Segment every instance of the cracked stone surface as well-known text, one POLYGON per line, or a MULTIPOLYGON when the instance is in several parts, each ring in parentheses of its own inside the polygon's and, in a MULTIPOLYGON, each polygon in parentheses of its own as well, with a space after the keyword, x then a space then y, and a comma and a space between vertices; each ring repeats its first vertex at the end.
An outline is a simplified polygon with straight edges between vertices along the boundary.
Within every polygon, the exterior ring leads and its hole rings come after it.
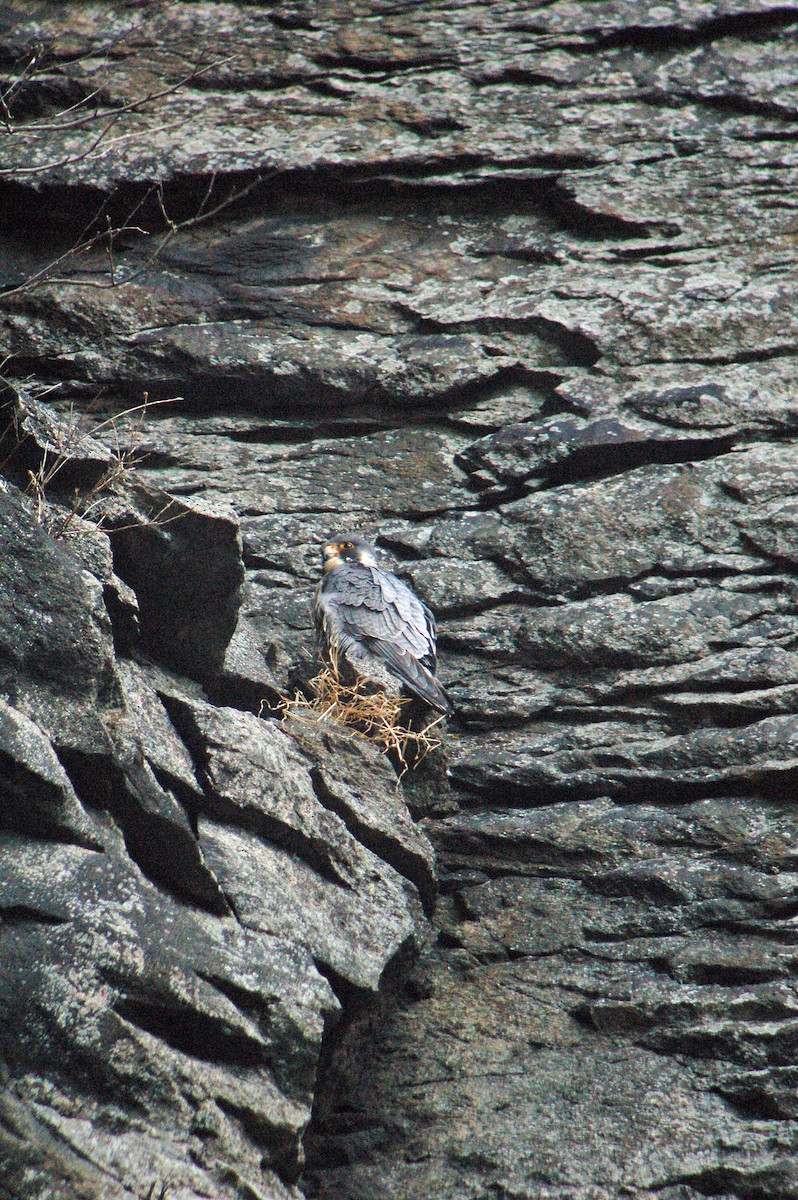
POLYGON ((337 1200, 586 1200, 798 1197, 795 951, 798 760, 798 435, 796 177, 798 8, 760 0, 444 3, 157 3, 6 4, 0 14, 3 127, 0 145, 0 344, 7 387, 0 397, 0 837, 0 963, 0 1054, 0 1195, 44 1200, 168 1196, 337 1200), (458 707, 440 753, 399 783, 380 753, 327 727, 277 719, 278 700, 313 673, 312 597, 321 540, 339 528, 363 531, 439 616, 440 676, 458 707))

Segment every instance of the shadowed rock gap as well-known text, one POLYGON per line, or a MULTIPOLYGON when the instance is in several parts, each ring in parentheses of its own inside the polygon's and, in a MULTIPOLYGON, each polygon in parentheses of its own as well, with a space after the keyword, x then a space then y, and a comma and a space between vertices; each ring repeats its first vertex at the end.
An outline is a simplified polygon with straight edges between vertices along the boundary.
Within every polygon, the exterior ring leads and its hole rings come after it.
POLYGON ((600 42, 602 48, 632 46, 651 51, 666 49, 698 46, 728 37, 752 37, 796 25, 796 16, 794 7, 775 5, 766 11, 729 13, 713 18, 697 21, 694 28, 676 25, 663 25, 653 26, 633 25, 624 30, 603 35, 600 42))

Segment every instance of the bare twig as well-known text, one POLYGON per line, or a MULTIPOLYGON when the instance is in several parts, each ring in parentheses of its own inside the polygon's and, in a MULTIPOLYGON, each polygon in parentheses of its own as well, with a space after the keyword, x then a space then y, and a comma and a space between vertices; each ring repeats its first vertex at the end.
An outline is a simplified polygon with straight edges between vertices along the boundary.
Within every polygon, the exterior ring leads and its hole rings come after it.
POLYGON ((9 106, 14 96, 27 79, 33 75, 42 50, 38 49, 32 53, 31 57, 19 76, 12 82, 10 86, 0 97, 0 110, 3 122, 8 132, 13 132, 12 115, 9 106))
MULTIPOLYGON (((88 146, 55 160, 48 161, 37 166, 22 166, 0 167, 0 177, 33 177, 85 161, 101 148, 103 154, 119 142, 141 134, 139 128, 110 139, 109 134, 124 115, 137 112, 158 99, 175 94, 203 75, 232 61, 233 55, 203 64, 204 49, 197 64, 189 72, 172 84, 148 93, 112 110, 111 114, 88 146)), ((10 101, 23 82, 31 78, 39 61, 40 50, 33 54, 20 75, 0 98, 0 116, 8 134, 23 132, 28 139, 40 133, 48 133, 86 127, 103 117, 99 108, 70 122, 27 122, 14 126, 10 101)), ((177 128, 191 120, 190 114, 180 120, 147 131, 148 135, 177 128)), ((75 111, 89 97, 64 112, 75 111)), ((100 90, 96 88, 91 97, 97 96, 100 90)))
POLYGON ((0 168, 0 176, 35 176, 68 165, 72 165, 86 159, 97 148, 120 118, 120 115, 114 115, 97 135, 91 145, 81 152, 35 167, 20 167, 0 168))
MULTIPOLYGON (((97 105, 92 112, 86 114, 74 122, 64 122, 60 124, 39 122, 31 122, 20 128, 26 129, 31 128, 37 132, 50 131, 61 131, 79 127, 99 118, 101 106, 97 105)), ((73 104, 59 111, 58 116, 61 118, 83 107, 102 94, 104 87, 100 86, 73 104)), ((13 127, 7 131, 13 134, 19 131, 13 127)))
MULTIPOLYGON (((126 223, 116 227, 105 229, 84 241, 78 241, 67 251, 16 286, 0 292, 5 297, 27 293, 44 284, 70 285, 105 290, 134 282, 149 270, 178 233, 210 220, 226 209, 244 198, 263 182, 279 173, 275 171, 257 175, 245 185, 230 192, 210 209, 202 210, 207 203, 217 177, 214 173, 198 209, 194 216, 178 222, 169 215, 166 208, 162 184, 153 185, 128 216, 126 222, 132 219, 149 198, 156 196, 160 212, 167 227, 152 251, 139 266, 129 274, 120 273, 119 264, 109 265, 108 279, 87 279, 74 276, 62 276, 49 274, 58 266, 87 252, 103 242, 127 233, 152 236, 146 229, 126 223)), ((104 205, 85 228, 89 228, 102 215, 104 205)))
MULTIPOLYGON (((106 229, 84 240, 79 240, 70 249, 30 276, 21 284, 5 290, 0 289, 0 294, 7 297, 33 290, 38 285, 51 282, 84 282, 88 285, 94 281, 65 280, 48 274, 62 263, 88 251, 108 238, 110 230, 106 229)), ((147 230, 137 226, 125 224, 112 229, 115 238, 127 233, 147 235, 147 230)), ((106 205, 105 201, 96 215, 84 227, 83 234, 100 218, 106 205)))
MULTIPOLYGON (((147 94, 111 110, 115 121, 127 113, 134 113, 156 100, 176 93, 203 75, 232 61, 236 56, 232 55, 194 68, 189 73, 168 86, 147 94)), ((83 127, 100 118, 102 111, 98 108, 71 122, 56 122, 32 121, 10 128, 9 133, 23 132, 27 135, 43 132, 60 132, 83 127)), ((60 116, 77 109, 102 93, 103 88, 98 88, 69 108, 63 110, 60 116)))
POLYGON ((145 1200, 167 1200, 168 1193, 173 1185, 169 1182, 160 1182, 156 1181, 151 1184, 145 1200), (155 1191, 157 1186, 158 1192, 155 1191))
MULTIPOLYGON (((71 166, 88 158, 102 145, 102 154, 106 154, 111 147, 132 138, 141 137, 142 130, 136 129, 112 138, 108 137, 109 131, 121 120, 120 115, 116 114, 111 118, 89 146, 81 152, 68 155, 59 160, 48 162, 36 167, 15 167, 0 168, 0 176, 30 176, 39 175, 64 166, 71 166)), ((146 130, 149 136, 165 132, 171 132, 189 123, 193 118, 193 114, 188 114, 178 120, 146 130)))
MULTIPOLYGON (((44 524, 48 513, 47 527, 51 535, 57 538, 65 537, 75 519, 79 517, 101 527, 105 514, 98 511, 113 489, 142 458, 136 445, 123 449, 119 436, 121 424, 125 419, 137 415, 142 419, 152 407, 173 403, 175 398, 151 401, 145 392, 143 402, 114 414, 90 428, 85 428, 85 415, 71 411, 69 418, 57 433, 54 444, 45 443, 37 470, 28 470, 26 491, 35 501, 37 523, 44 524), (76 457, 87 441, 94 440, 100 431, 111 428, 116 445, 109 450, 110 461, 105 471, 85 490, 75 489, 71 501, 66 507, 59 505, 57 514, 52 512, 48 493, 57 477, 76 457)), ((159 512, 149 519, 150 524, 165 524, 177 519, 182 513, 166 515, 174 501, 170 498, 159 512)), ((17 445, 21 444, 17 420, 12 416, 17 445)))
MULTIPOLYGON (((43 285, 51 284, 109 289, 135 281, 148 271, 178 233, 212 219, 229 206, 243 199, 275 172, 259 173, 245 185, 227 191, 217 203, 212 203, 218 180, 215 171, 210 177, 204 194, 193 216, 181 221, 175 220, 168 211, 162 182, 152 185, 119 225, 115 225, 108 213, 106 198, 70 248, 15 286, 0 290, 0 294, 9 297, 30 292, 43 285), (157 238, 152 249, 128 274, 120 262, 118 253, 119 239, 126 234, 157 238), (93 278, 57 273, 63 265, 72 263, 100 246, 107 247, 108 267, 93 278), (155 195, 164 229, 156 235, 135 222, 137 214, 155 195), (96 229, 104 217, 103 229, 96 229)), ((208 49, 204 49, 192 67, 171 84, 148 92, 108 112, 96 105, 91 112, 83 112, 74 120, 30 121, 14 126, 10 103, 18 90, 35 75, 41 64, 42 50, 40 46, 34 50, 17 77, 0 98, 0 118, 9 133, 24 131, 27 136, 86 127, 102 120, 87 146, 63 154, 62 158, 28 166, 0 167, 0 178, 16 176, 34 177, 96 157, 104 156, 121 143, 141 135, 139 128, 112 135, 123 116, 138 112, 163 97, 173 95, 208 73, 235 60, 234 54, 207 62, 208 49)), ((101 97, 98 88, 59 115, 74 113, 101 97)), ((193 119, 190 114, 176 121, 147 130, 148 136, 177 128, 193 119)), ((133 26, 112 41, 105 50, 122 41, 133 31, 133 26)))
MULTIPOLYGON (((45 48, 40 45, 32 51, 31 57, 22 72, 0 99, 0 108, 4 107, 3 100, 7 104, 22 84, 33 75, 45 48)), ((139 27, 134 23, 121 31, 102 46, 92 49, 92 59, 103 58, 107 61, 109 53, 127 40, 131 34, 138 32, 139 27)), ((71 128, 86 121, 96 119, 99 111, 95 109, 94 113, 81 118, 77 123, 52 124, 45 122, 35 123, 31 122, 30 126, 40 130, 57 130, 71 128)), ((77 110, 102 94, 105 86, 101 85, 90 93, 58 113, 59 118, 77 110)), ((68 55, 60 57, 59 62, 80 62, 84 56, 80 54, 71 57, 68 55)), ((6 109, 9 120, 13 119, 10 112, 6 109)), ((15 129, 11 127, 6 130, 14 134, 15 129)), ((102 70, 99 64, 94 71, 102 70)))

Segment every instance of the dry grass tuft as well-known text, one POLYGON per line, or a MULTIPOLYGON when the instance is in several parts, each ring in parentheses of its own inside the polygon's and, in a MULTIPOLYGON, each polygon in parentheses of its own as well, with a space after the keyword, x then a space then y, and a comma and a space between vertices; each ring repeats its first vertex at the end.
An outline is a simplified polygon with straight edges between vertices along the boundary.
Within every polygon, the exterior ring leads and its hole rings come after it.
POLYGON ((367 690, 361 685, 347 685, 341 681, 334 662, 325 666, 310 682, 314 694, 311 700, 299 693, 283 703, 283 717, 315 722, 330 720, 379 745, 393 759, 401 777, 410 769, 415 769, 427 755, 443 743, 434 730, 446 719, 442 715, 421 729, 414 729, 403 724, 401 720, 403 709, 413 701, 378 690, 367 690))
MULTIPOLYGON (((0 445, 10 444, 10 451, 0 465, 0 471, 13 461, 14 455, 28 444, 31 453, 40 457, 35 469, 27 468, 24 492, 33 499, 37 524, 44 526, 52 537, 60 539, 82 531, 81 520, 102 528, 109 504, 121 486, 127 482, 133 469, 144 457, 140 444, 151 409, 173 403, 176 398, 152 401, 144 391, 142 402, 97 422, 92 420, 92 404, 80 412, 71 406, 66 416, 44 409, 40 402, 50 389, 34 394, 29 387, 24 391, 0 373, 0 381, 15 399, 8 423, 0 432, 0 445), (72 465, 83 460, 90 461, 89 478, 95 469, 103 468, 94 480, 67 493, 63 485, 64 471, 72 465), (20 427, 23 417, 30 417, 39 425, 35 433, 26 432, 20 427), (98 440, 101 433, 106 440, 98 440)), ((162 524, 174 519, 159 513, 151 523, 162 524)))

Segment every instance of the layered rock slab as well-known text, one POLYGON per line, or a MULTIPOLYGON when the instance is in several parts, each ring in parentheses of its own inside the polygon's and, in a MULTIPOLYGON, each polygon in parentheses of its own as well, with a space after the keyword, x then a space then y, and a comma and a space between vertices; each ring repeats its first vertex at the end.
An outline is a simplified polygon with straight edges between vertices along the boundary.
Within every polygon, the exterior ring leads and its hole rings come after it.
MULTIPOLYGON (((423 910, 434 898, 433 851, 407 815, 388 764, 350 738, 314 725, 295 740, 274 722, 208 702, 199 684, 148 657, 158 642, 127 615, 136 604, 144 614, 153 587, 169 593, 179 615, 180 571, 163 571, 163 556, 115 557, 134 599, 120 615, 108 538, 75 517, 68 540, 48 533, 51 504, 40 511, 9 482, 0 493, 7 515, 2 576, 5 650, 0 725, 2 839, 0 882, 2 1116, 0 1194, 10 1197, 147 1197, 165 1189, 179 1196, 297 1198, 303 1135, 311 1115, 318 1064, 331 1029, 355 998, 360 1004, 410 967, 426 937, 423 910)), ((119 486, 109 502, 184 563, 219 520, 206 506, 179 506, 192 517, 182 537, 167 536, 140 511, 148 489, 119 486)), ((223 671, 224 643, 236 625, 217 626, 201 667, 203 626, 183 615, 193 641, 180 661, 205 679, 223 671)), ((237 526, 225 515, 216 572, 241 566, 237 526)))
POLYGON ((365 1062, 352 1045, 339 1057, 312 1143, 306 1194, 326 1198, 476 1196, 488 1189, 521 1197, 701 1195, 711 1189, 734 1195, 796 1195, 792 1167, 798 1129, 785 1094, 795 1032, 793 921, 796 909, 796 821, 782 809, 753 798, 706 800, 684 807, 618 806, 607 800, 496 814, 486 809, 427 823, 445 872, 439 949, 415 972, 400 1006, 371 1031, 375 1055, 365 1062))
POLYGON ((6 1133, 5 1195, 14 1195, 38 1153, 33 1179, 41 1196, 62 1171, 77 1195, 129 1195, 169 1181, 184 1195, 239 1195, 242 1185, 286 1196, 273 1169, 290 1174, 311 1101, 318 1048, 325 1021, 335 1017, 339 1005, 303 948, 194 913, 149 885, 129 860, 117 831, 105 827, 106 851, 101 854, 5 835, 2 895, 4 953, 3 1024, 6 1105, 12 1113, 21 1109, 33 1125, 29 1135, 6 1133), (50 1135, 51 1145, 37 1136, 42 1128, 50 1135))

